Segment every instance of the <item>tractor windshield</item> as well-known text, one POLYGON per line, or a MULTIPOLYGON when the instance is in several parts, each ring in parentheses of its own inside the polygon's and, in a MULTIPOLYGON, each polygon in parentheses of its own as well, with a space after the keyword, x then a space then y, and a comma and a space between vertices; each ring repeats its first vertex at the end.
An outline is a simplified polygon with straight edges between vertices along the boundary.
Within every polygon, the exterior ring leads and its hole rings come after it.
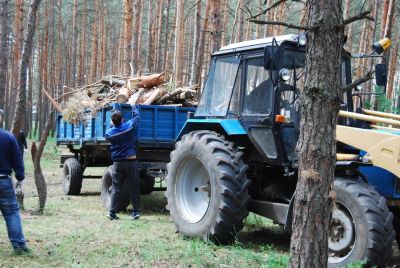
POLYGON ((221 57, 213 58, 213 62, 210 68, 209 74, 202 95, 199 105, 196 111, 196 116, 226 116, 236 79, 240 63, 240 58, 236 56, 230 56, 228 57, 221 57))

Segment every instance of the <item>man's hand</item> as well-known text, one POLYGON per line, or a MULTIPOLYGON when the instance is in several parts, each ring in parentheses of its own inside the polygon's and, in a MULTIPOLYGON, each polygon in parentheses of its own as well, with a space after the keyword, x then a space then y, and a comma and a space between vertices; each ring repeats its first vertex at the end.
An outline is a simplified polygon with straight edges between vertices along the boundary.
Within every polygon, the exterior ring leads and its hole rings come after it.
POLYGON ((16 190, 21 189, 22 190, 23 185, 23 181, 17 181, 16 184, 16 190))

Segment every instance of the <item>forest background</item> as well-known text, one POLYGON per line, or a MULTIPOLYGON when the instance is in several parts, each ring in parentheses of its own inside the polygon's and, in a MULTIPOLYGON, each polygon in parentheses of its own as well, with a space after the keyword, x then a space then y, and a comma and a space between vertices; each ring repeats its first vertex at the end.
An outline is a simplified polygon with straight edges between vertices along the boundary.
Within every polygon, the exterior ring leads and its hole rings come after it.
MULTIPOLYGON (((37 28, 33 42, 33 51, 28 69, 27 96, 27 111, 23 128, 30 138, 40 137, 44 129, 46 118, 51 108, 48 98, 43 94, 44 90, 60 103, 65 102, 71 92, 80 86, 91 83, 107 75, 130 75, 138 73, 165 72, 169 80, 177 86, 188 85, 202 85, 207 74, 211 54, 222 46, 232 43, 266 37, 299 32, 282 26, 256 24, 248 20, 274 4, 285 1, 260 0, 82 0, 43 0, 38 10, 37 28)), ((397 113, 400 111, 399 70, 398 66, 400 25, 399 20, 400 2, 393 0, 343 0, 345 18, 368 10, 374 19, 355 22, 346 28, 347 40, 345 47, 351 53, 371 52, 372 42, 385 36, 392 38, 393 44, 387 56, 389 64, 387 94, 378 96, 364 94, 361 99, 366 107, 374 106, 380 110, 397 113)), ((2 0, 0 15, 0 107, 5 107, 6 113, 5 128, 10 130, 16 106, 19 69, 18 64, 21 57, 24 36, 27 29, 29 1, 19 0, 2 0)), ((301 24, 305 22, 305 5, 300 1, 290 1, 279 5, 256 19, 301 24)), ((374 59, 355 60, 353 67, 353 79, 360 77, 374 65, 374 59)), ((372 81, 365 84, 359 92, 370 93, 375 91, 372 81)))

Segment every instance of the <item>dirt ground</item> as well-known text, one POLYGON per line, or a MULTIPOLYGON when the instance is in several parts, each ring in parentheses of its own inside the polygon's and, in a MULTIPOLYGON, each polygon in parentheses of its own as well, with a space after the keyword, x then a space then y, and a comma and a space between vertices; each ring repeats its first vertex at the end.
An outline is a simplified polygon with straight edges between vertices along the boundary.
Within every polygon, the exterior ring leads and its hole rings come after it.
MULTIPOLYGON (((166 201, 162 192, 158 192, 142 197, 142 218, 137 221, 129 220, 129 213, 122 213, 120 221, 109 221, 105 216, 106 212, 100 201, 100 180, 86 180, 83 184, 82 194, 78 196, 66 196, 62 193, 59 160, 60 150, 50 143, 46 150, 42 164, 48 186, 48 199, 44 215, 36 215, 34 211, 37 205, 37 195, 32 176, 32 165, 28 153, 26 157, 27 177, 25 187, 25 203, 26 211, 22 212, 23 228, 33 255, 27 256, 15 256, 8 241, 4 221, 0 225, 0 267, 269 267, 286 267, 289 259, 289 246, 290 236, 268 220, 251 214, 246 221, 245 228, 238 236, 237 242, 230 246, 222 247, 194 239, 187 239, 177 233, 165 209, 166 201)), ((388 263, 388 268, 400 263, 400 255, 394 243, 395 253, 388 263)), ((87 171, 92 175, 101 175, 104 169, 97 168, 87 171)))

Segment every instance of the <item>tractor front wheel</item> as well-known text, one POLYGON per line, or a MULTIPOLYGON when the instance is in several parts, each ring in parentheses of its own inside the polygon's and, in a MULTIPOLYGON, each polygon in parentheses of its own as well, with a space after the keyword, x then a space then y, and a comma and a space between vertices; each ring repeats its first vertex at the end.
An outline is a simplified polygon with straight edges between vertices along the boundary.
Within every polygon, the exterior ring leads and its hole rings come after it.
POLYGON ((236 235, 243 227, 243 220, 248 214, 247 204, 249 199, 248 191, 249 181, 246 176, 247 165, 243 161, 243 153, 237 150, 232 142, 227 141, 224 136, 212 131, 194 131, 182 137, 181 141, 177 142, 175 150, 171 154, 171 161, 168 165, 167 189, 166 194, 168 201, 167 207, 178 231, 186 236, 201 237, 206 240, 222 244, 231 242, 235 239, 236 235))
POLYGON ((356 260, 367 261, 367 266, 373 265, 377 265, 381 266, 392 255, 392 244, 395 237, 395 233, 393 227, 393 215, 388 209, 385 198, 381 196, 370 186, 355 179, 336 178, 334 182, 334 190, 336 193, 336 204, 333 210, 329 231, 328 246, 329 252, 328 267, 343 267, 350 264, 356 260))

